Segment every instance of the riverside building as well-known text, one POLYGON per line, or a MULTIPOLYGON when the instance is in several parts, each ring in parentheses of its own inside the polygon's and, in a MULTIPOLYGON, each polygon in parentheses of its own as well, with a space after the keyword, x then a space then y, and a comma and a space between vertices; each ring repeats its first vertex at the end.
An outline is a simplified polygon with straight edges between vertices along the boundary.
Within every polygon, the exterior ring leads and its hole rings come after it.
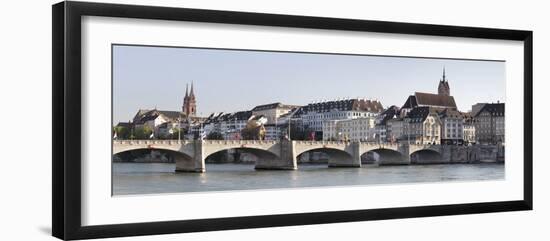
MULTIPOLYGON (((308 104, 307 106, 302 107, 300 116, 303 129, 314 132, 316 136, 323 136, 323 123, 328 121, 343 120, 365 118, 372 118, 379 114, 383 111, 383 107, 380 101, 363 99, 356 98, 358 99, 352 99, 329 101, 320 102, 308 104)), ((330 124, 325 128, 330 128, 330 124)))

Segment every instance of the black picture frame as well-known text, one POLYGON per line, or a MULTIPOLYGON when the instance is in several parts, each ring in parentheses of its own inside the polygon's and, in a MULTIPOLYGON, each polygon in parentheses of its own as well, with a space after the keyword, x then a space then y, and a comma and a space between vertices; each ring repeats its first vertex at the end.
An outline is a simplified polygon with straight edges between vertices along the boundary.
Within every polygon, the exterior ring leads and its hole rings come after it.
POLYGON ((80 2, 61 2, 52 6, 53 25, 52 42, 53 115, 52 124, 53 133, 52 166, 52 235, 64 240, 159 234, 298 225, 420 217, 509 211, 532 210, 533 205, 532 178, 532 114, 533 32, 529 31, 406 23, 284 15, 161 7, 80 2), (470 203, 451 205, 437 205, 429 206, 304 213, 190 220, 180 220, 157 222, 141 222, 136 219, 136 223, 92 226, 82 226, 81 221, 81 88, 81 20, 82 16, 95 16, 183 21, 305 28, 317 29, 358 31, 435 36, 465 37, 472 38, 523 41, 524 45, 524 162, 523 199, 498 202, 470 203))

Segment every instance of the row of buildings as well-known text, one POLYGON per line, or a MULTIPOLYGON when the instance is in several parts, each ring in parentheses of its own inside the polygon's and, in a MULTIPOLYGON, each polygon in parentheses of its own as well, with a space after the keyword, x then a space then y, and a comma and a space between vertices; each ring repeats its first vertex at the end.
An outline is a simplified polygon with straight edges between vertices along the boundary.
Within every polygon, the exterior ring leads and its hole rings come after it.
POLYGON ((417 92, 409 96, 401 107, 392 106, 382 111, 377 110, 376 114, 358 118, 348 118, 344 120, 333 120, 323 122, 323 140, 343 140, 386 142, 405 142, 419 144, 462 144, 485 143, 504 143, 505 107, 504 103, 478 103, 472 106, 472 111, 462 112, 458 110, 454 97, 450 93, 450 88, 444 69, 442 78, 439 82, 437 94, 417 92))
POLYGON ((265 139, 274 140, 285 138, 291 139, 361 141, 378 142, 404 142, 420 144, 461 144, 484 143, 504 143, 504 103, 478 103, 472 106, 472 110, 467 112, 458 111, 454 97, 450 94, 450 88, 444 69, 442 78, 439 82, 437 94, 417 92, 407 97, 403 105, 384 108, 380 101, 357 98, 317 102, 303 106, 278 103, 259 105, 249 110, 227 113, 213 113, 206 117, 196 117, 196 100, 192 84, 190 92, 186 89, 182 111, 139 110, 131 121, 118 124, 130 128, 145 126, 152 130, 151 138, 174 138, 174 134, 178 133, 178 138, 186 139, 207 138, 211 135, 221 139, 241 139, 241 133, 251 121, 258 123, 265 132, 265 139))
POLYGON ((462 112, 458 110, 454 97, 450 93, 450 87, 444 71, 442 78, 439 83, 437 94, 417 92, 409 96, 401 107, 392 106, 372 116, 357 118, 349 118, 345 120, 335 120, 323 122, 323 140, 343 140, 386 142, 404 142, 420 144, 462 144, 485 143, 504 143, 505 107, 504 103, 478 103, 472 106, 472 111, 462 112))

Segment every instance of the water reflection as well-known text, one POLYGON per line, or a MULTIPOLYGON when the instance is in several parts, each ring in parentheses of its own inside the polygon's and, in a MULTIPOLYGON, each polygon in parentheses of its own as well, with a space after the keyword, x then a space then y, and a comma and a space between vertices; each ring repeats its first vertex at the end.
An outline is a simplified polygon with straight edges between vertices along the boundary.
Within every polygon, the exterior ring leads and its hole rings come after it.
POLYGON ((309 164, 299 165, 299 169, 294 171, 266 170, 258 171, 254 169, 254 165, 248 164, 207 164, 205 173, 174 173, 174 164, 166 163, 113 163, 113 191, 114 195, 131 194, 170 193, 187 192, 220 191, 283 188, 336 186, 381 184, 453 181, 486 180, 504 179, 504 164, 469 164, 386 166, 366 165, 361 168, 329 168, 324 164, 309 164))

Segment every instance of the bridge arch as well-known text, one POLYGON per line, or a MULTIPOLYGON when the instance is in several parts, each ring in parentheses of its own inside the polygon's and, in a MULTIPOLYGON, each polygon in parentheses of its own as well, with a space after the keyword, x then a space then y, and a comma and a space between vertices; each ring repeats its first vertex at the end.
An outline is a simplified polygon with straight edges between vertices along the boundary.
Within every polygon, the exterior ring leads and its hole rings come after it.
POLYGON ((225 152, 230 150, 234 150, 238 151, 242 153, 248 153, 253 155, 258 159, 254 161, 256 162, 260 162, 263 160, 279 159, 279 155, 269 150, 264 149, 255 147, 226 147, 228 148, 223 148, 215 150, 210 151, 203 153, 203 157, 205 161, 207 161, 211 158, 216 158, 216 155, 218 155, 225 152))
POLYGON ((155 147, 144 145, 137 145, 133 146, 128 146, 120 148, 113 148, 113 155, 117 155, 117 154, 129 152, 134 151, 140 151, 144 150, 155 151, 163 151, 172 153, 175 152, 179 152, 184 154, 185 155, 189 156, 192 154, 188 153, 183 153, 182 150, 181 151, 179 147, 166 147, 160 146, 162 147, 155 146, 155 147))
POLYGON ((430 149, 432 148, 427 148, 425 149, 421 149, 413 151, 410 155, 411 164, 433 164, 442 163, 442 155, 438 150, 430 149))
POLYGON ((193 162, 193 157, 186 153, 179 151, 167 148, 153 148, 139 147, 137 148, 129 149, 113 151, 113 158, 119 158, 128 160, 133 159, 139 158, 146 155, 152 155, 153 152, 157 152, 168 155, 169 158, 168 162, 172 162, 176 163, 181 162, 193 162))
POLYGON ((408 157, 397 150, 392 148, 387 148, 382 147, 378 148, 369 149, 361 153, 361 159, 366 161, 366 163, 372 163, 380 165, 402 165, 409 164, 408 157))
POLYGON ((151 150, 164 150, 169 151, 180 152, 188 156, 193 156, 194 154, 192 146, 188 142, 184 141, 172 140, 116 140, 113 143, 112 155, 116 155, 115 154, 127 151, 144 149, 151 150))
POLYGON ((224 151, 233 149, 240 150, 253 155, 257 157, 255 161, 255 169, 291 170, 296 169, 296 165, 291 160, 281 157, 281 143, 277 141, 244 140, 207 140, 202 142, 200 156, 204 166, 204 161, 211 156, 224 151))
POLYGON ((115 148, 113 148, 112 153, 113 155, 117 155, 117 154, 130 152, 135 151, 142 151, 147 150, 151 151, 151 150, 170 151, 177 151, 177 149, 175 148, 162 148, 153 147, 155 148, 145 145, 137 145, 133 146, 127 146, 115 148))
MULTIPOLYGON (((307 148, 300 150, 294 154, 298 160, 300 156, 306 153, 320 152, 325 154, 329 157, 328 160, 328 167, 347 167, 355 165, 354 158, 352 154, 345 149, 341 149, 330 147, 310 147, 312 148, 307 148)), ((358 165, 360 166, 360 162, 358 165)))

